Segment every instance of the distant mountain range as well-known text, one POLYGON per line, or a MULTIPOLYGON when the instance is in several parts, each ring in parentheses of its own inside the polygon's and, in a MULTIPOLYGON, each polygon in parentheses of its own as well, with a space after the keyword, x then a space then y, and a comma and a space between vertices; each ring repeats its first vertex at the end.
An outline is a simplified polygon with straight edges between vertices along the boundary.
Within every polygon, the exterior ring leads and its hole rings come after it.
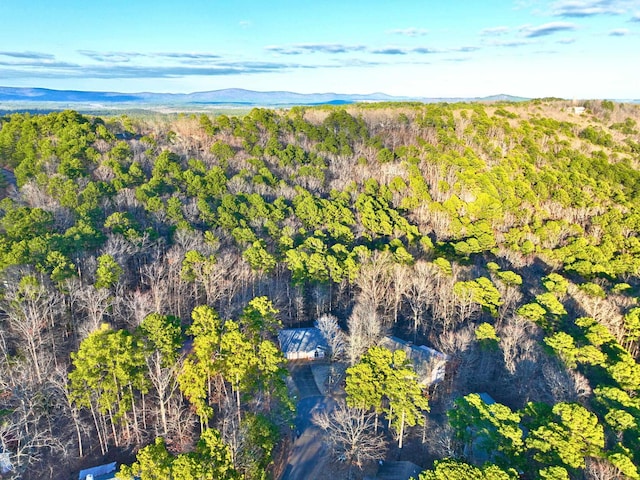
POLYGON ((186 105, 271 106, 317 105, 330 104, 347 104, 359 102, 386 102, 417 101, 425 103, 471 101, 524 101, 528 98, 501 95, 478 98, 433 98, 392 96, 382 93, 362 94, 345 94, 327 93, 305 94, 283 91, 262 92, 242 89, 227 89, 185 94, 151 93, 147 92, 137 93, 128 93, 64 90, 57 90, 38 88, 24 88, 0 87, 0 102, 23 103, 62 103, 93 104, 99 106, 106 106, 118 104, 125 104, 133 106, 154 105, 181 106, 186 105))

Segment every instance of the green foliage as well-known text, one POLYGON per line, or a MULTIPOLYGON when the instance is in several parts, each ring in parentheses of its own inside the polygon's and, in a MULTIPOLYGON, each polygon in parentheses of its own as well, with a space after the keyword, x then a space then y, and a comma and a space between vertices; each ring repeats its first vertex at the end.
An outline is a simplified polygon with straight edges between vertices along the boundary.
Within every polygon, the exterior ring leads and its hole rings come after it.
POLYGON ((536 451, 534 458, 539 461, 554 465, 560 464, 570 468, 576 468, 585 467, 585 457, 596 457, 601 455, 604 447, 604 430, 597 417, 579 404, 563 403, 558 403, 552 409, 554 420, 531 431, 526 441, 527 447, 536 451))
POLYGON ((492 349, 496 349, 500 340, 496 333, 495 328, 491 324, 484 322, 479 325, 475 330, 475 334, 476 338, 485 348, 492 349))
POLYGON ((243 478, 234 468, 229 447, 223 443, 220 433, 213 429, 206 429, 202 433, 194 452, 180 454, 175 456, 168 452, 163 438, 157 437, 154 442, 139 451, 134 462, 131 467, 122 465, 116 477, 120 480, 132 480, 136 478, 143 480, 234 480, 243 478))
POLYGON ((244 330, 252 337, 265 339, 266 337, 275 335, 278 329, 282 326, 281 322, 277 318, 279 311, 274 307, 272 302, 265 296, 253 298, 244 309, 240 318, 240 322, 244 330))
POLYGON ((509 407, 498 403, 486 404, 478 394, 470 394, 455 401, 454 408, 447 412, 451 424, 454 428, 459 439, 473 449, 485 452, 494 461, 500 464, 518 463, 518 458, 524 451, 524 442, 523 433, 520 423, 521 417, 519 413, 511 411, 509 407))
POLYGON ((607 295, 601 286, 590 282, 580 285, 580 289, 588 295, 595 298, 600 298, 604 299, 607 295))
POLYGON ((517 473, 514 469, 503 470, 496 465, 487 464, 481 468, 475 466, 458 460, 448 458, 443 460, 436 460, 433 470, 426 470, 419 475, 418 480, 467 480, 471 479, 486 480, 515 480, 519 478, 517 473))
POLYGON ((517 310, 517 314, 536 323, 541 322, 543 318, 547 311, 539 304, 534 302, 535 303, 529 303, 522 306, 517 310))
POLYGON ((548 292, 554 293, 562 296, 566 294, 568 289, 569 283, 565 278, 560 275, 556 273, 552 273, 547 276, 542 278, 542 283, 545 288, 548 292))
POLYGON ((454 286, 454 294, 459 297, 464 298, 469 297, 474 302, 480 305, 494 317, 498 315, 498 308, 503 303, 499 292, 489 278, 484 277, 480 277, 474 280, 457 282, 454 286))
POLYGON ((541 469, 539 472, 539 475, 542 480, 570 480, 569 474, 565 468, 558 466, 552 466, 541 469))
POLYGON ((104 323, 100 328, 83 340, 78 351, 71 354, 73 369, 69 374, 69 384, 70 396, 75 405, 82 408, 95 408, 102 413, 108 413, 117 421, 123 421, 126 413, 131 410, 134 400, 133 394, 135 390, 145 393, 148 388, 148 383, 144 375, 145 353, 140 342, 126 330, 114 331, 104 323))
POLYGON ((347 404, 351 407, 367 410, 371 409, 378 413, 385 413, 390 423, 398 433, 400 449, 402 447, 405 425, 411 426, 424 424, 423 412, 429 410, 429 404, 417 380, 417 375, 402 349, 392 352, 383 347, 372 347, 364 354, 359 362, 347 370, 347 374, 345 390, 347 394, 347 404))
POLYGON ((98 257, 98 264, 96 272, 96 280, 95 284, 96 288, 111 288, 116 284, 117 284, 124 271, 123 269, 115 260, 111 255, 105 254, 98 257))
MULTIPOLYGON (((70 376, 75 407, 93 409, 110 431, 112 417, 117 436, 156 399, 154 394, 142 396, 147 387, 148 362, 157 361, 163 371, 177 372, 179 388, 206 430, 221 407, 218 387, 239 395, 240 430, 255 446, 237 459, 248 478, 262 475, 272 451, 272 429, 256 417, 272 409, 282 422, 289 414, 282 359, 272 340, 278 317, 271 304, 251 303, 227 325, 210 306, 194 308, 188 333, 193 339, 182 363, 176 363, 182 342, 180 322, 166 312, 176 312, 187 325, 184 308, 204 301, 221 302, 226 312, 241 312, 237 299, 252 291, 276 291, 305 301, 281 302, 284 318, 293 319, 314 311, 310 292, 329 291, 331 309, 337 296, 359 295, 360 263, 376 252, 387 252, 394 264, 411 265, 431 260, 437 272, 429 286, 440 292, 425 313, 431 334, 438 334, 450 279, 475 278, 455 285, 455 294, 509 323, 512 312, 543 327, 545 345, 567 365, 586 376, 595 393, 583 401, 596 414, 605 433, 606 446, 582 449, 619 469, 622 475, 637 479, 640 370, 640 310, 633 305, 640 262, 640 179, 637 111, 611 102, 590 102, 593 115, 561 120, 552 99, 525 104, 405 104, 401 113, 391 104, 291 109, 285 112, 255 109, 246 115, 183 115, 140 121, 131 115, 102 119, 65 111, 43 115, 11 114, 0 117, 0 163, 14 172, 18 193, 12 194, 10 171, 0 176, 0 188, 7 197, 0 202, 0 266, 9 292, 16 270, 50 278, 64 297, 64 307, 41 333, 41 340, 58 352, 75 349, 82 319, 102 305, 83 306, 74 289, 95 278, 95 286, 110 290, 102 316, 118 324, 129 319, 119 307, 131 288, 162 302, 162 314, 149 314, 134 334, 116 331, 90 333, 74 356, 70 376), (569 278, 584 294, 569 296, 569 278), (577 316, 581 306, 602 321, 577 316), (600 317, 605 304, 620 309, 600 317), (90 349, 110 353, 91 359, 90 349), (253 272, 242 273, 243 259, 253 272)), ((527 478, 579 478, 578 455, 571 453, 576 435, 550 407, 533 419, 523 416, 530 438, 511 466, 497 448, 500 466, 521 469, 527 478)), ((402 403, 416 393, 409 389, 375 391, 376 385, 394 384, 394 371, 405 368, 391 357, 389 368, 381 358, 359 367, 348 383, 352 398, 390 419, 395 430, 422 416, 402 403)), ((2 334, 7 344, 7 379, 14 379, 23 359, 15 355, 17 325, 7 318, 2 334)), ((201 475, 198 456, 186 455, 176 462, 185 478, 201 475)), ((489 323, 479 324, 476 334, 481 343, 494 345, 497 338, 489 323)), ((398 329, 406 325, 407 295, 398 294, 398 329)), ((481 479, 491 468, 474 467, 473 476, 481 479)), ((391 288, 401 290, 401 277, 394 278, 391 288)), ((60 354, 52 364, 66 369, 60 354)))
POLYGON ((503 271, 497 272, 497 276, 503 283, 509 286, 517 286, 522 285, 522 277, 516 273, 511 271, 503 271))
POLYGON ((140 331, 148 343, 148 348, 152 351, 156 350, 161 354, 163 366, 167 367, 174 365, 177 359, 179 351, 183 344, 183 336, 180 321, 177 317, 161 315, 157 313, 153 313, 146 316, 143 320, 140 326, 140 331))

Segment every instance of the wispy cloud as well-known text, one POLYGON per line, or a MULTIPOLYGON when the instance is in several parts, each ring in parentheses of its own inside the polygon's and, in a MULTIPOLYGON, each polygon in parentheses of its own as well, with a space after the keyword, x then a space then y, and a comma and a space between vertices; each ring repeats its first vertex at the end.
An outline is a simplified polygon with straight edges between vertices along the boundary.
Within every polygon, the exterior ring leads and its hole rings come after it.
POLYGON ((241 28, 245 29, 250 27, 252 26, 252 22, 248 20, 241 20, 238 24, 241 28))
POLYGON ((77 52, 82 55, 92 59, 99 62, 118 63, 125 63, 130 62, 133 58, 146 56, 144 54, 135 52, 123 52, 107 51, 103 52, 90 50, 78 50, 77 52))
POLYGON ((520 28, 520 32, 524 34, 525 37, 530 38, 535 38, 554 34, 559 32, 570 31, 577 29, 576 24, 565 22, 551 22, 536 26, 524 26, 520 28))
POLYGON ((474 46, 460 46, 462 47, 457 47, 445 49, 436 49, 428 47, 416 47, 412 48, 392 47, 385 47, 367 50, 370 53, 380 55, 397 55, 420 54, 422 55, 429 54, 450 53, 455 52, 470 53, 478 50, 482 47, 474 46))
POLYGON ((376 61, 364 60, 360 58, 342 58, 338 63, 337 67, 373 67, 387 64, 386 62, 380 61, 376 61))
POLYGON ((620 37, 628 35, 630 32, 628 29, 624 28, 617 28, 619 29, 614 29, 610 31, 608 35, 611 36, 615 36, 620 37))
POLYGON ((485 36, 498 36, 506 34, 510 31, 510 28, 506 26, 499 26, 495 27, 492 27, 481 30, 480 35, 485 36))
POLYGON ((44 68, 48 69, 63 68, 76 68, 80 66, 74 63, 45 59, 42 60, 38 59, 28 59, 15 60, 0 60, 0 66, 10 67, 31 68, 44 68))
POLYGON ((586 17, 600 15, 618 15, 627 13, 634 4, 637 6, 637 1, 629 0, 560 0, 552 4, 552 12, 555 16, 570 17, 586 17))
POLYGON ((27 59, 54 60, 54 55, 45 53, 38 52, 24 51, 20 52, 10 51, 0 51, 0 56, 10 57, 14 58, 27 59))
POLYGON ((445 58, 444 60, 445 62, 458 63, 466 62, 471 60, 471 57, 460 57, 456 58, 445 58))
POLYGON ((207 66, 187 65, 134 65, 126 63, 106 63, 80 64, 48 60, 31 59, 4 61, 0 59, 0 77, 9 78, 94 78, 98 79, 119 78, 176 78, 194 76, 213 76, 240 75, 275 72, 290 70, 316 68, 327 68, 333 65, 309 65, 296 63, 251 61, 241 62, 219 61, 207 66))
POLYGON ((481 47, 475 46, 460 46, 462 47, 457 47, 450 49, 449 50, 449 51, 454 52, 461 52, 468 53, 477 51, 481 49, 481 47))
POLYGON ((210 53, 176 52, 158 52, 148 53, 132 52, 110 51, 105 52, 89 50, 78 50, 78 53, 99 62, 112 63, 127 63, 136 58, 162 58, 176 60, 182 62, 186 62, 214 60, 220 59, 221 55, 210 53))
POLYGON ((421 54, 432 54, 443 53, 443 50, 431 48, 432 47, 417 47, 412 49, 413 54, 414 53, 421 54))
POLYGON ((389 30, 385 33, 397 35, 401 35, 411 37, 425 36, 430 32, 425 29, 413 27, 408 27, 410 28, 398 29, 389 30))
POLYGON ((370 50, 370 53, 376 54, 387 55, 405 55, 410 52, 409 51, 409 50, 401 48, 395 47, 382 47, 384 48, 374 49, 370 50))
POLYGON ((640 13, 638 13, 634 15, 631 19, 632 22, 640 22, 640 13))
POLYGON ((272 52, 287 55, 294 55, 318 53, 329 54, 337 54, 353 52, 363 51, 367 48, 362 45, 332 44, 295 44, 287 46, 267 46, 265 49, 272 52))
POLYGON ((514 48, 529 45, 533 43, 531 41, 521 40, 494 40, 487 43, 488 45, 498 47, 514 48))
POLYGON ((415 47, 387 46, 373 47, 366 47, 362 45, 320 44, 296 44, 284 46, 266 46, 265 50, 284 55, 300 55, 314 53, 323 53, 338 54, 357 53, 377 55, 400 56, 414 54, 432 54, 452 52, 462 52, 467 53, 479 50, 482 47, 469 45, 464 46, 441 49, 423 46, 415 47))
POLYGON ((151 55, 156 56, 177 59, 218 59, 222 57, 218 54, 208 53, 195 53, 173 52, 159 52, 151 55))
POLYGON ((576 42, 578 40, 574 37, 568 37, 566 38, 558 39, 556 42, 556 43, 561 44, 571 44, 576 42))

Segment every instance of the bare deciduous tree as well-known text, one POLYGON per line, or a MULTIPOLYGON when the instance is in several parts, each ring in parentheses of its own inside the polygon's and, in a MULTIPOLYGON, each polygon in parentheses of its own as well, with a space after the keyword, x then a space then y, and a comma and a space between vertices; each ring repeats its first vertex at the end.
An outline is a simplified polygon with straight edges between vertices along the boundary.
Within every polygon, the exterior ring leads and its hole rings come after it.
POLYGON ((434 287, 436 271, 432 264, 424 261, 419 261, 414 266, 406 290, 405 296, 413 314, 413 325, 414 335, 417 335, 423 325, 425 312, 433 302, 435 295, 434 287))
POLYGON ((391 279, 392 281, 390 291, 390 301, 393 314, 393 321, 395 324, 398 320, 398 316, 401 306, 402 300, 410 286, 411 278, 411 271, 407 266, 399 264, 395 264, 391 271, 391 279))
POLYGON ((364 303, 358 298, 354 307, 351 315, 347 321, 348 332, 348 342, 346 348, 347 358, 352 365, 356 363, 361 355, 371 346, 375 344, 382 334, 382 322, 375 308, 370 304, 364 303))
POLYGON ((442 426, 431 421, 432 422, 425 422, 424 431, 428 431, 430 435, 425 435, 422 442, 427 444, 430 452, 440 458, 450 458, 455 457, 458 453, 456 448, 457 444, 457 441, 455 437, 455 432, 447 420, 442 426))
POLYGON ((355 282, 360 291, 360 299, 362 303, 369 305, 376 311, 384 314, 388 309, 389 305, 389 296, 392 280, 391 274, 393 263, 393 259, 388 252, 380 252, 376 251, 370 258, 363 260, 358 276, 355 282))
POLYGON ((620 470, 606 459, 599 459, 591 457, 586 457, 586 467, 584 471, 585 477, 588 480, 612 480, 626 478, 628 478, 621 474, 620 470))
POLYGON ((502 350, 505 367, 511 374, 515 373, 518 363, 526 360, 535 362, 535 357, 537 353, 537 339, 540 329, 534 323, 514 320, 498 329, 498 334, 500 338, 499 344, 502 350))
POLYGON ((346 462, 349 467, 349 478, 351 478, 352 466, 362 468, 366 462, 384 458, 385 442, 381 434, 377 434, 374 429, 375 415, 356 408, 350 408, 344 403, 340 403, 331 411, 323 411, 314 414, 312 421, 324 431, 333 455, 337 460, 346 462))
POLYGON ((334 360, 341 357, 345 352, 346 341, 345 334, 338 324, 338 320, 335 316, 328 314, 324 314, 318 318, 314 325, 320 330, 330 349, 331 360, 334 360))
POLYGON ((77 328, 80 340, 87 337, 92 332, 98 329, 100 325, 104 322, 105 316, 111 307, 113 302, 112 293, 106 289, 97 289, 92 285, 74 285, 73 294, 73 302, 79 309, 84 318, 84 322, 80 323, 77 328))
POLYGON ((30 360, 37 381, 41 382, 45 377, 48 366, 56 361, 57 351, 55 339, 55 324, 62 308, 62 298, 61 294, 35 277, 25 277, 19 282, 7 282, 2 305, 8 317, 10 329, 21 341, 30 360), (50 348, 43 347, 46 342, 50 342, 50 348))

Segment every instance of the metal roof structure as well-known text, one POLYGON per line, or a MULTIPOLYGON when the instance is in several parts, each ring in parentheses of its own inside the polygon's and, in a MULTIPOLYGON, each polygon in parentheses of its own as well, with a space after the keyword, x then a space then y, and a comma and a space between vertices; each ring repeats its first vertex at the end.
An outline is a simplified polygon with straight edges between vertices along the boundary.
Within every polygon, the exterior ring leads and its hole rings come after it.
POLYGON ((404 350, 407 355, 407 359, 411 361, 418 376, 420 383, 430 385, 444 380, 446 364, 449 358, 447 355, 429 347, 422 345, 416 346, 411 343, 394 336, 387 336, 381 340, 380 345, 392 351, 400 350, 404 350))
POLYGON ((483 402, 487 405, 491 405, 496 403, 496 402, 488 393, 484 392, 480 393, 478 393, 478 394, 483 402))
POLYGON ((79 480, 86 480, 90 479, 97 480, 110 480, 115 479, 115 476, 117 464, 115 461, 111 463, 97 466, 82 470, 79 473, 79 480))
POLYGON ((328 345, 318 328, 296 328, 294 329, 286 329, 282 330, 278 333, 278 337, 282 352, 289 359, 292 355, 299 359, 302 356, 313 356, 318 349, 323 351, 328 350, 328 345))

